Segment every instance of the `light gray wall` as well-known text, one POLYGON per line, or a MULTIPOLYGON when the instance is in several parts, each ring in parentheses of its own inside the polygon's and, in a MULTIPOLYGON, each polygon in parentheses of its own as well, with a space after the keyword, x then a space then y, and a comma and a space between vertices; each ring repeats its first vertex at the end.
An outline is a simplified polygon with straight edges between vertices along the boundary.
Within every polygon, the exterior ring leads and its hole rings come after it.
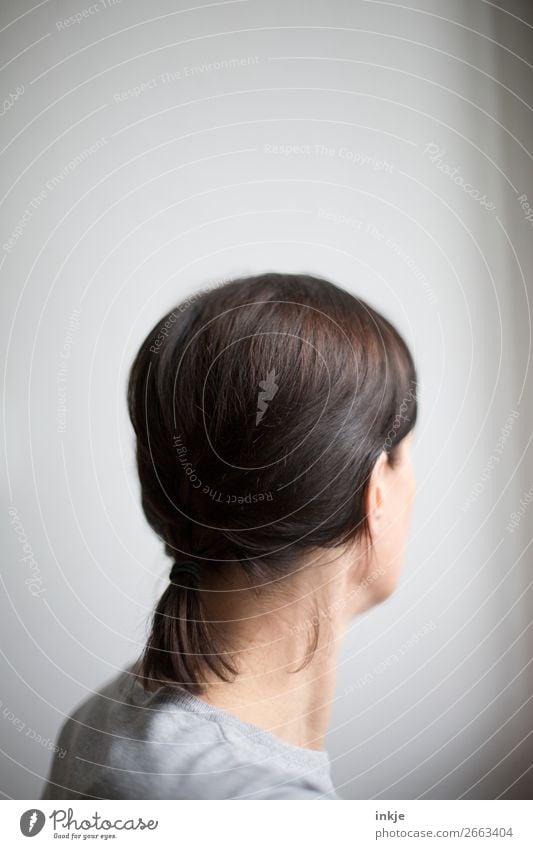
POLYGON ((140 340, 162 312, 195 289, 235 274, 273 269, 328 275, 385 312, 404 333, 415 355, 421 378, 421 409, 415 449, 419 493, 404 578, 394 598, 354 623, 343 652, 328 744, 338 790, 347 798, 531 797, 531 549, 533 507, 526 504, 516 529, 507 526, 533 482, 531 438, 530 320, 532 227, 516 198, 526 193, 532 206, 531 108, 532 14, 528 4, 419 0, 418 9, 392 2, 252 0, 201 5, 109 0, 67 28, 57 24, 91 4, 46 1, 37 5, 6 0, 1 5, 2 99, 19 92, 1 114, 2 332, 5 443, 2 506, 1 794, 10 798, 37 797, 50 759, 49 743, 72 706, 139 653, 148 615, 168 567, 141 514, 124 399, 126 372, 140 340), (485 206, 453 180, 459 177, 486 198, 485 206), (435 162, 424 151, 441 150, 435 162))

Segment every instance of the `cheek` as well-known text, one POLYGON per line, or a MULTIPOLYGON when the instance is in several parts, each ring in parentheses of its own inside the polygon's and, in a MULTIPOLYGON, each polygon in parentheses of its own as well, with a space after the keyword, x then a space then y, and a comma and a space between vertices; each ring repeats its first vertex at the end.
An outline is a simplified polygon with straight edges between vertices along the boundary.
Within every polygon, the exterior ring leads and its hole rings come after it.
POLYGON ((416 485, 412 469, 409 465, 404 474, 401 484, 398 488, 398 497, 396 507, 396 516, 397 520, 393 525, 393 532, 396 536, 396 542, 397 546, 404 550, 407 544, 408 535, 410 527, 413 509, 416 485))
POLYGON ((415 480, 409 468, 398 480, 394 491, 395 495, 390 504, 390 511, 389 522, 376 541, 375 550, 378 566, 384 571, 375 585, 375 601, 382 601, 389 597, 396 588, 403 568, 410 527, 415 491, 415 480))
POLYGON ((393 508, 403 520, 404 515, 409 520, 412 509, 416 488, 416 482, 413 465, 410 457, 407 457, 398 471, 396 480, 393 487, 394 498, 394 502, 393 508))
POLYGON ((401 572, 401 564, 397 561, 383 566, 383 573, 375 584, 373 590, 373 604, 378 604, 388 599, 395 591, 398 585, 401 572))

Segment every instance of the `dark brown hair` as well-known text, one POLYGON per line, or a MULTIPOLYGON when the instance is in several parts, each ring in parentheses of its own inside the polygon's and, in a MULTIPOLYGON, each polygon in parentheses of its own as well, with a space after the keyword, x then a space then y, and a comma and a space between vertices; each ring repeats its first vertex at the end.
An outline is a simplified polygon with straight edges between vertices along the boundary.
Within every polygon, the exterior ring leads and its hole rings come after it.
POLYGON ((150 635, 139 665, 139 674, 147 688, 169 683, 196 690, 209 669, 225 681, 237 673, 217 624, 208 620, 199 588, 207 574, 210 581, 237 562, 252 584, 279 579, 295 568, 305 552, 318 547, 334 548, 369 535, 364 502, 372 469, 383 450, 394 464, 396 447, 416 423, 416 371, 406 344, 392 325, 365 302, 324 279, 304 274, 267 273, 231 281, 191 297, 162 318, 143 342, 131 370, 128 391, 129 412, 137 440, 136 453, 144 513, 172 561, 194 563, 200 580, 196 581, 191 567, 168 585, 155 610, 150 635))

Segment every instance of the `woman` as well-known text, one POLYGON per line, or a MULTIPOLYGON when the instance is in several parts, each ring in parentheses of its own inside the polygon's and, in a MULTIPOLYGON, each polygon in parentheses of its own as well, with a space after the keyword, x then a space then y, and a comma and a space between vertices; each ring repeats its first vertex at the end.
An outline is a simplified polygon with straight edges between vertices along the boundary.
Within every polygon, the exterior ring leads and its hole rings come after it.
POLYGON ((409 440, 416 420, 416 374, 410 353, 395 328, 370 306, 326 280, 307 275, 270 273, 232 281, 186 301, 162 319, 143 342, 131 371, 128 393, 144 512, 172 562, 168 585, 155 610, 148 642, 139 661, 86 701, 63 726, 57 746, 68 754, 55 760, 43 798, 203 798, 319 799, 336 798, 323 745, 334 693, 336 660, 344 633, 355 615, 388 597, 395 588, 403 561, 414 492, 409 440))

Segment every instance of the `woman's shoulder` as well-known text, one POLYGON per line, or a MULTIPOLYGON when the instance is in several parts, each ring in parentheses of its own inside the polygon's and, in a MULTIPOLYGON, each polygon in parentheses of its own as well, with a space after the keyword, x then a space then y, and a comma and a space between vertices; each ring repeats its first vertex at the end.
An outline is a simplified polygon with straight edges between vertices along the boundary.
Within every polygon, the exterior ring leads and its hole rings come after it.
POLYGON ((68 753, 62 761, 56 757, 51 776, 53 782, 73 793, 88 798, 174 799, 285 798, 331 798, 333 790, 324 758, 317 753, 303 752, 300 758, 292 756, 297 747, 284 746, 277 739, 205 703, 181 689, 162 687, 152 692, 146 690, 127 668, 89 697, 73 713, 61 731, 61 746, 68 753))

